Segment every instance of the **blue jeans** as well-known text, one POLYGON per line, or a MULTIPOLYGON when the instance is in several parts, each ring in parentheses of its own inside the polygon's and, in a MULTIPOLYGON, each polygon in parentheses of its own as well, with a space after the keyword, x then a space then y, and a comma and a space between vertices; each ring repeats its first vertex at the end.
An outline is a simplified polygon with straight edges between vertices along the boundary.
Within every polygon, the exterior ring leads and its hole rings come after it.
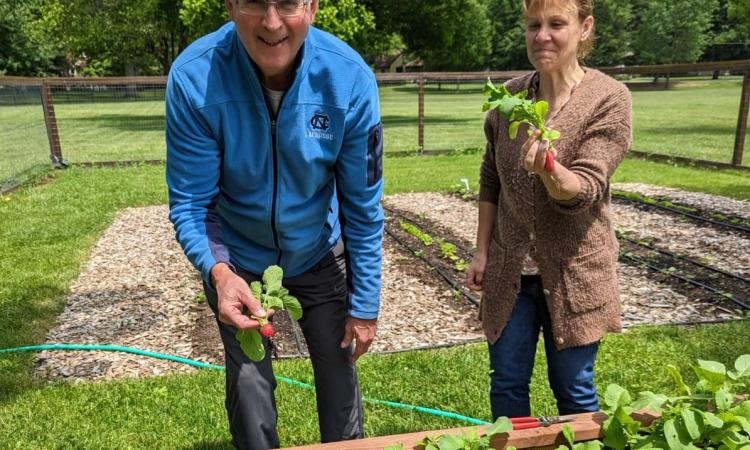
POLYGON ((559 414, 599 411, 599 405, 596 388, 594 382, 594 365, 598 348, 598 342, 583 346, 568 348, 561 351, 556 350, 551 329, 550 317, 543 292, 541 278, 537 276, 523 276, 520 290, 510 318, 498 341, 489 345, 490 368, 490 401, 493 420, 500 416, 519 417, 530 415, 529 387, 532 374, 540 328, 543 332, 550 386, 555 396, 559 414))

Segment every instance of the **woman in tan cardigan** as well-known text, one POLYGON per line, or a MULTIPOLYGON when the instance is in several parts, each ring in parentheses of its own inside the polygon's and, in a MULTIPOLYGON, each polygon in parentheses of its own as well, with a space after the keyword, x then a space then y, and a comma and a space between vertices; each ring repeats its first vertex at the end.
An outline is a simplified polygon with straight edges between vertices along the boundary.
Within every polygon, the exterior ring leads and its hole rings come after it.
MULTIPOLYGON (((468 285, 483 292, 480 315, 489 346, 491 373, 490 399, 493 417, 530 415, 529 386, 540 329, 543 333, 550 382, 560 414, 599 410, 593 370, 599 341, 608 332, 620 331, 620 307, 617 274, 618 246, 610 217, 610 178, 631 144, 631 100, 627 87, 598 71, 582 67, 578 61, 592 48, 594 25, 592 0, 523 0, 527 54, 536 71, 505 83, 512 94, 526 89, 531 99, 548 101, 547 127, 562 132, 553 149, 556 159, 552 172, 545 170, 546 145, 540 141, 538 130, 527 139, 511 140, 508 134, 509 123, 494 110, 487 114, 485 125, 487 148, 481 169, 477 249, 467 274, 468 285)), ((522 125, 517 136, 527 136, 526 125, 522 125)))

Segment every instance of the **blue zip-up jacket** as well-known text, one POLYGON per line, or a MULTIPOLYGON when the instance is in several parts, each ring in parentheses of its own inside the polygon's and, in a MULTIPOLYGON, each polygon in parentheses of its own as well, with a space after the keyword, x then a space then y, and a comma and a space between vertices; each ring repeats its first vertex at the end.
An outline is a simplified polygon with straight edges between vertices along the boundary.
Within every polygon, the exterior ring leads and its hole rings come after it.
POLYGON ((363 319, 375 319, 379 311, 383 214, 380 204, 382 193, 382 133, 377 85, 372 71, 355 51, 333 36, 311 26, 302 47, 294 81, 284 95, 276 120, 272 120, 253 64, 231 22, 193 43, 174 61, 168 78, 166 108, 167 173, 171 218, 184 253, 210 284, 210 269, 220 261, 260 275, 269 265, 279 264, 288 278, 304 273, 330 251, 343 235, 347 256, 352 316, 363 319))

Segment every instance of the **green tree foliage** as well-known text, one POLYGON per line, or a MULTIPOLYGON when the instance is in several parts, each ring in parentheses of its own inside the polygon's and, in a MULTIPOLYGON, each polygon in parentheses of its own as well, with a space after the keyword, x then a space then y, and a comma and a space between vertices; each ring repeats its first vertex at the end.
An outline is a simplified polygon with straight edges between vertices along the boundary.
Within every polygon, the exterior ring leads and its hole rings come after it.
POLYGON ((100 0, 93 2, 86 0, 45 0, 42 21, 51 39, 57 40, 64 50, 73 55, 81 55, 93 60, 100 60, 110 59, 116 66, 125 68, 126 75, 138 73, 147 74, 166 73, 177 54, 187 44, 189 36, 179 17, 181 0, 141 0, 124 2, 117 0, 100 0))
POLYGON ((514 70, 531 68, 527 55, 525 43, 525 29, 522 14, 521 2, 517 0, 487 0, 488 8, 488 15, 491 25, 491 52, 488 58, 488 67, 493 70, 514 70))
POLYGON ((217 29, 228 20, 228 15, 223 1, 219 0, 182 0, 182 5, 179 12, 179 17, 183 25, 189 30, 192 37, 198 37, 209 33, 217 29))
POLYGON ((690 63, 698 60, 706 47, 711 41, 712 37, 709 32, 714 14, 718 6, 717 0, 672 0, 668 1, 654 0, 636 0, 635 6, 638 16, 633 34, 634 38, 633 47, 635 61, 642 64, 690 63))
POLYGON ((727 9, 728 18, 733 22, 735 32, 737 37, 736 40, 745 42, 750 41, 750 2, 747 0, 728 0, 727 9))
POLYGON ((374 14, 365 6, 355 0, 320 0, 319 7, 315 22, 316 26, 333 34, 356 47, 364 45, 363 38, 375 29, 374 14))
POLYGON ((599 67, 614 66, 624 64, 626 58, 632 54, 631 35, 628 28, 632 18, 632 5, 629 1, 617 0, 596 0, 594 4, 595 30, 595 45, 593 50, 586 60, 586 65, 599 67))
POLYGON ((54 49, 44 38, 35 26, 35 18, 39 15, 40 7, 40 0, 31 0, 23 2, 18 2, 14 0, 0 0, 0 74, 19 76, 37 76, 48 75, 54 72, 53 60, 57 55, 54 49))
POLYGON ((369 0, 364 3, 375 13, 375 19, 379 29, 386 34, 398 33, 410 52, 424 61, 426 70, 476 70, 486 67, 486 59, 490 52, 490 26, 485 1, 475 0, 443 0, 438 2, 422 0, 416 1, 390 0, 369 0))

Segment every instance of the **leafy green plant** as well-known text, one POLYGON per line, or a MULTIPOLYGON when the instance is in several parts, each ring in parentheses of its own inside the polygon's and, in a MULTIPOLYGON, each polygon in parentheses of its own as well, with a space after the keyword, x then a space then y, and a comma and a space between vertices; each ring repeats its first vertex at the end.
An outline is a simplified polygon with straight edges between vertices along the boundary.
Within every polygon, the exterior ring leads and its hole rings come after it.
POLYGON ((575 441, 575 434, 572 428, 569 424, 564 424, 562 428, 563 435, 568 445, 563 445, 559 446, 554 450, 563 450, 567 449, 576 450, 600 450, 605 446, 600 440, 593 440, 577 443, 575 441))
MULTIPOLYGON (((427 436, 417 444, 425 450, 491 450, 490 441, 494 435, 511 431, 513 428, 512 424, 507 417, 499 417, 496 421, 485 430, 485 434, 480 436, 476 428, 471 428, 465 432, 455 435, 449 434, 445 434, 435 437, 427 436)), ((384 450, 405 450, 403 444, 396 444, 384 448, 384 450)))
POLYGON ((438 243, 441 252, 441 256, 445 259, 452 261, 456 261, 460 258, 455 254, 457 249, 455 245, 442 239, 438 239, 437 243, 438 243))
POLYGON ((459 181, 454 183, 447 189, 447 194, 455 196, 466 201, 473 201, 477 200, 478 196, 477 191, 471 188, 466 178, 461 178, 459 181))
POLYGON ((468 265, 468 263, 457 255, 456 254, 457 249, 455 245, 442 239, 438 239, 437 242, 440 248, 441 253, 441 257, 450 261, 453 263, 455 269, 460 272, 464 271, 468 265))
POLYGON ((747 397, 750 378, 750 354, 744 354, 735 361, 734 370, 728 370, 719 362, 698 360, 698 364, 691 367, 699 379, 693 388, 688 386, 676 366, 668 365, 667 370, 677 386, 677 395, 672 397, 647 391, 641 392, 635 402, 625 389, 615 384, 609 385, 604 396, 605 410, 609 416, 603 425, 604 443, 608 448, 617 449, 633 448, 686 449, 704 448, 726 450, 750 450, 750 401, 747 397), (646 427, 631 416, 632 412, 645 409, 658 413, 660 417, 646 427))
POLYGON ((415 226, 411 224, 401 221, 401 227, 403 230, 421 240, 425 246, 430 246, 433 242, 433 238, 429 234, 425 233, 415 226))
MULTIPOLYGON (((292 320, 299 320, 302 315, 302 308, 297 298, 289 294, 288 290, 282 286, 283 272, 280 266, 272 265, 265 270, 262 277, 262 282, 256 280, 249 285, 254 297, 259 300, 264 310, 286 310, 292 320)), ((265 357, 265 349, 261 335, 270 339, 275 335, 275 331, 266 317, 257 317, 251 314, 250 318, 258 321, 261 325, 260 329, 238 330, 236 336, 244 353, 253 361, 262 361, 265 357)))
MULTIPOLYGON (((488 100, 483 104, 482 110, 487 111, 493 109, 498 109, 499 113, 510 121, 509 132, 511 139, 515 139, 519 128, 522 123, 527 123, 534 129, 542 131, 540 139, 550 144, 555 140, 560 138, 560 131, 549 129, 545 126, 545 119, 549 106, 548 102, 541 100, 536 102, 526 98, 528 93, 524 90, 514 95, 503 85, 495 86, 489 78, 484 87, 484 94, 489 96, 488 100)), ((533 130, 529 129, 529 135, 533 134, 533 130)))

